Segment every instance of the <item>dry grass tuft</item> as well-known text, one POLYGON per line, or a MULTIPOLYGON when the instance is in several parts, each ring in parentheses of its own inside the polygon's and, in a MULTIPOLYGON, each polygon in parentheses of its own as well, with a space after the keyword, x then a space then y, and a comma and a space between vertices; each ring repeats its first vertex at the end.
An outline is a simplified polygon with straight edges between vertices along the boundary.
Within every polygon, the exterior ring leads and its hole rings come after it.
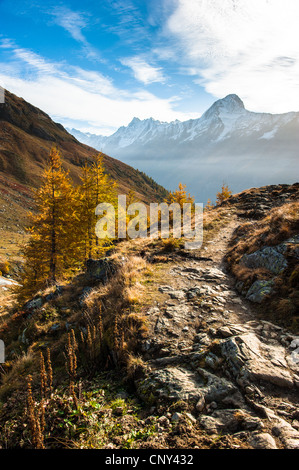
POLYGON ((32 444, 35 449, 44 449, 44 437, 43 433, 45 424, 44 417, 44 406, 41 407, 41 413, 34 403, 32 391, 32 377, 30 374, 27 379, 27 416, 29 425, 29 429, 31 434, 32 444))
POLYGON ((135 379, 145 370, 146 366, 146 365, 143 360, 140 356, 136 356, 131 353, 129 353, 127 357, 126 365, 126 369, 127 377, 130 379, 135 379))
MULTIPOLYGON (((1 379, 0 398, 2 399, 10 393, 15 390, 24 387, 24 379, 32 370, 35 363, 35 357, 31 351, 17 357, 11 365, 10 370, 6 372, 1 375, 1 379)), ((5 365, 9 368, 9 363, 5 365)))

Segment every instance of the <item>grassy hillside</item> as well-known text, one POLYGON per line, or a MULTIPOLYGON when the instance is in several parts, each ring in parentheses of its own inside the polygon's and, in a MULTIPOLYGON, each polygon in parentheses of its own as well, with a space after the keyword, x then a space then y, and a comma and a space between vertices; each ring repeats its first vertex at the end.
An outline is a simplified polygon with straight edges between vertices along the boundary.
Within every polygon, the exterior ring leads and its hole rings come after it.
MULTIPOLYGON (((34 209, 32 191, 40 185, 41 178, 50 150, 54 144, 62 153, 64 169, 68 170, 75 184, 80 180, 80 167, 86 160, 90 160, 98 151, 80 143, 64 129, 62 125, 54 122, 47 114, 6 90, 5 95, 5 103, 0 105, 0 261, 4 259, 12 259, 17 260, 19 247, 25 243, 26 236, 23 230, 27 220, 27 212, 34 209)), ((105 154, 103 157, 105 170, 112 178, 118 182, 118 194, 127 194, 131 189, 135 191, 137 198, 146 203, 162 200, 168 193, 166 190, 145 174, 105 154)))
MULTIPOLYGON (((37 187, 50 149, 54 145, 60 149, 64 159, 65 168, 69 170, 74 182, 79 181, 80 165, 99 152, 79 142, 63 128, 61 124, 56 123, 45 113, 24 100, 7 91, 5 91, 5 104, 0 104, 0 174, 7 179, 23 184, 27 187, 37 187)), ((107 173, 114 179, 119 182, 119 190, 126 193, 131 189, 135 190, 141 200, 148 202, 165 196, 165 189, 158 185, 143 173, 111 157, 104 155, 104 162, 107 173)), ((6 183, 2 181, 2 186, 6 183)))

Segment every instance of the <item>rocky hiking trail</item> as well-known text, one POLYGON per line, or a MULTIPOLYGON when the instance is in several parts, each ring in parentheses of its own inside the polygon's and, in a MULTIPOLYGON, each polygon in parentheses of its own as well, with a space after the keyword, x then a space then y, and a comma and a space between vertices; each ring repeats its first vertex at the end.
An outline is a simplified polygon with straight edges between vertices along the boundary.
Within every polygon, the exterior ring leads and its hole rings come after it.
MULTIPOLYGON (((227 271, 223 259, 234 231, 244 220, 234 213, 229 223, 220 230, 214 239, 210 241, 197 257, 185 259, 180 258, 165 267, 162 282, 156 285, 152 293, 153 304, 146 312, 150 330, 147 338, 142 345, 143 358, 146 364, 146 373, 136 383, 138 394, 154 406, 165 403, 182 405, 190 420, 211 435, 227 434, 242 440, 251 448, 282 448, 299 449, 299 411, 297 407, 299 382, 299 338, 277 325, 258 318, 253 304, 239 295, 234 288, 234 279, 227 271)), ((181 412, 173 412, 171 421, 180 421, 181 412)))
MULTIPOLYGON (((104 357, 99 356, 96 368, 104 372, 104 382, 91 372, 82 366, 82 383, 88 393, 93 386, 98 395, 103 382, 117 391, 116 399, 124 402, 113 411, 109 401, 98 400, 104 409, 112 410, 106 422, 99 408, 99 423, 110 423, 104 442, 98 427, 94 434, 109 448, 135 445, 139 448, 206 448, 299 449, 299 418, 298 399, 299 377, 299 337, 287 330, 287 324, 296 331, 297 314, 291 311, 289 323, 274 313, 277 300, 290 301, 297 309, 299 272, 297 268, 299 256, 298 213, 299 183, 292 185, 279 185, 247 190, 230 198, 204 214, 204 246, 198 251, 185 251, 177 240, 144 239, 124 240, 103 258, 87 260, 86 269, 71 281, 40 292, 22 306, 21 315, 12 316, 9 323, 12 347, 7 348, 8 358, 13 357, 15 345, 19 343, 22 349, 50 346, 54 363, 60 365, 65 349, 66 331, 85 332, 87 325, 98 325, 100 309, 103 315, 104 357), (262 267, 266 266, 266 280, 282 282, 275 284, 273 296, 263 290, 254 298, 250 293, 257 282, 254 269, 262 267), (226 262, 235 267, 244 258, 249 260, 249 281, 239 290, 241 277, 233 277, 226 262), (111 415, 117 428, 117 435, 111 436, 111 415), (276 285, 286 287, 281 296, 276 285), (120 337, 118 326, 122 327, 121 341, 114 341, 120 337), (122 355, 118 356, 120 342, 122 355), (136 416, 131 413, 139 408, 136 416)), ((1 419, 7 421, 7 416, 14 420, 18 416, 15 407, 25 385, 16 360, 16 368, 9 377, 20 376, 22 381, 15 385, 17 391, 6 389, 7 379, 2 391, 11 393, 6 410, 1 419)), ((13 279, 0 276, 0 322, 10 315, 7 302, 13 303, 14 293, 8 289, 13 279)), ((29 357, 32 369, 39 366, 29 357)), ((96 357, 87 353, 88 361, 96 357)))

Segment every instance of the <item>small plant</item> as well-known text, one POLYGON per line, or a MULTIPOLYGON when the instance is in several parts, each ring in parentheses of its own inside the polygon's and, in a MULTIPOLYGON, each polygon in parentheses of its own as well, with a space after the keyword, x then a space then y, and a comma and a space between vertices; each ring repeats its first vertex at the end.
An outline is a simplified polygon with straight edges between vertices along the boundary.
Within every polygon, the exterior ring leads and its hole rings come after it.
POLYGON ((100 342, 102 342, 103 336, 103 328, 102 313, 102 309, 100 304, 100 308, 98 322, 98 334, 100 342))
POLYGON ((59 316, 59 315, 56 309, 53 307, 48 306, 48 307, 43 310, 42 311, 41 315, 41 319, 46 322, 55 321, 59 316))
POLYGON ((118 415, 122 415, 126 414, 127 410, 127 406, 125 401, 121 398, 118 398, 111 402, 111 405, 110 405, 113 412, 114 413, 118 415))
POLYGON ((177 239, 170 237, 170 238, 162 240, 162 243, 164 251, 168 252, 172 252, 180 248, 182 243, 182 241, 181 239, 177 239))
POLYGON ((118 324, 117 315, 115 315, 114 325, 113 332, 113 346, 115 351, 118 351, 120 348, 120 342, 118 324))
POLYGON ((127 358, 126 365, 126 369, 128 378, 134 378, 140 371, 144 370, 145 366, 145 364, 142 358, 138 356, 139 357, 137 357, 130 353, 127 358))
POLYGON ((66 360, 65 365, 69 378, 69 391, 74 403, 77 409, 78 403, 74 385, 76 376, 77 366, 77 360, 76 351, 78 347, 74 331, 72 328, 71 333, 68 333, 66 352, 65 356, 66 360))
POLYGON ((213 209, 215 207, 214 204, 213 205, 210 199, 208 199, 206 204, 204 208, 205 211, 209 211, 213 209))
POLYGON ((42 352, 40 352, 40 378, 41 392, 41 396, 43 400, 46 396, 48 391, 48 381, 47 376, 44 359, 42 352))
POLYGON ((130 437, 126 440, 123 446, 123 448, 127 449, 128 448, 132 448, 135 442, 138 441, 145 441, 150 437, 155 434, 155 428, 156 427, 152 426, 151 427, 141 430, 134 430, 130 433, 130 437))
POLYGON ((81 330, 80 334, 79 353, 83 368, 86 373, 90 374, 95 372, 98 368, 101 358, 103 349, 104 333, 102 317, 101 305, 99 309, 99 314, 94 318, 87 312, 85 312, 85 318, 87 325, 85 331, 81 330))
POLYGON ((123 325, 122 322, 118 322, 118 317, 116 314, 115 316, 113 328, 113 350, 112 352, 115 364, 118 365, 123 355, 125 342, 123 325))
POLYGON ((10 267, 8 262, 6 261, 2 261, 4 262, 0 262, 0 269, 1 275, 5 275, 9 274, 9 271, 10 267))
POLYGON ((44 439, 43 432, 45 423, 44 416, 44 409, 43 407, 41 415, 36 408, 34 404, 32 390, 32 377, 33 376, 29 375, 27 381, 27 414, 32 441, 34 448, 39 449, 44 449, 44 439))
POLYGON ((223 183, 221 189, 221 191, 217 193, 216 198, 216 204, 219 205, 224 201, 229 198, 232 194, 232 192, 229 188, 225 183, 223 183))
POLYGON ((48 389, 51 395, 52 392, 53 378, 53 371, 51 361, 50 350, 51 349, 47 348, 47 363, 48 373, 47 377, 48 381, 48 389))

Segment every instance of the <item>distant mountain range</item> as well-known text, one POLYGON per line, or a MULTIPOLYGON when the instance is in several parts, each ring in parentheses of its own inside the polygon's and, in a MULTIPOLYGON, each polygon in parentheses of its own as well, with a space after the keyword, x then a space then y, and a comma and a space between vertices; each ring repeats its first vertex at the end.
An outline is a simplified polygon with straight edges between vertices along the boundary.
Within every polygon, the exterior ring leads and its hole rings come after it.
POLYGON ((250 187, 282 183, 292 183, 299 179, 299 112, 292 112, 283 114, 257 113, 246 110, 242 101, 237 95, 231 94, 217 101, 199 118, 186 121, 162 122, 152 119, 141 120, 135 117, 128 126, 119 128, 112 136, 104 136, 81 132, 75 129, 68 129, 78 140, 144 171, 165 187, 173 190, 180 181, 186 184, 191 193, 195 195, 198 202, 206 202, 207 198, 215 199, 215 195, 223 181, 227 183, 235 193, 250 187))

